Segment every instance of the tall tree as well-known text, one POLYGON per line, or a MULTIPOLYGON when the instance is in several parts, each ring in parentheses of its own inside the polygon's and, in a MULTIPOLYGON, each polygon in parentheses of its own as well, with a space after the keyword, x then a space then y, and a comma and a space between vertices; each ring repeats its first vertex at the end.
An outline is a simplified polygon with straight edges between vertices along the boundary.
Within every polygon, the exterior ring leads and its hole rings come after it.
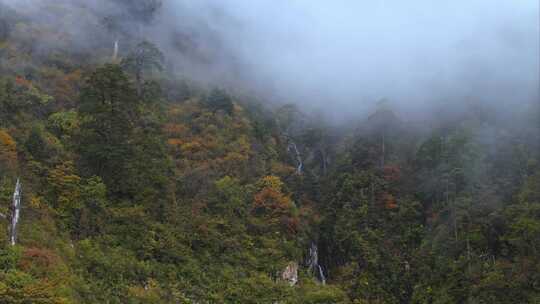
POLYGON ((143 41, 137 45, 136 49, 127 57, 122 62, 122 66, 128 71, 134 74, 136 83, 136 87, 138 96, 142 96, 143 84, 144 80, 143 79, 144 73, 154 70, 162 70, 165 59, 164 56, 158 48, 153 44, 147 41, 143 41))
POLYGON ((138 99, 136 92, 127 76, 118 65, 107 64, 91 74, 81 93, 80 112, 82 121, 81 125, 80 144, 79 149, 86 169, 92 174, 101 176, 112 191, 120 191, 123 174, 126 174, 126 166, 133 153, 133 149, 130 144, 134 130, 134 126, 139 118, 138 99))

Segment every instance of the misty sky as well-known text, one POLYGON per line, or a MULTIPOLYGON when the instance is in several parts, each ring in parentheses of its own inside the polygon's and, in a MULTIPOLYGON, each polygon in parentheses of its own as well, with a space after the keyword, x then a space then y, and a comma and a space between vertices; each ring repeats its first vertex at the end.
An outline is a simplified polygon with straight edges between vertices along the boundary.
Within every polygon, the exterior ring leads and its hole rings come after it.
POLYGON ((386 98, 397 104, 415 108, 439 102, 455 102, 466 99, 493 102, 502 105, 512 105, 532 98, 538 85, 538 0, 469 0, 441 1, 425 0, 403 1, 360 1, 346 0, 324 1, 303 0, 289 1, 204 0, 200 1, 170 1, 167 12, 182 25, 186 22, 195 28, 210 28, 213 33, 208 42, 214 43, 217 35, 220 41, 220 56, 240 65, 248 80, 257 82, 278 97, 291 98, 301 104, 330 105, 339 113, 363 109, 372 105, 374 100, 386 98))
MULTIPOLYGON (((539 9, 537 0, 454 0, 450 1, 416 0, 407 1, 359 0, 164 0, 164 8, 145 32, 166 54, 170 64, 185 76, 207 80, 219 85, 233 85, 255 91, 267 98, 282 102, 293 102, 305 107, 319 108, 338 117, 361 115, 371 110, 376 101, 385 98, 401 109, 411 112, 433 108, 442 103, 463 105, 472 102, 484 102, 502 109, 513 108, 537 98, 539 66, 539 9)), ((0 0, 17 7, 64 2, 91 7, 96 11, 112 10, 111 0, 0 0)), ((85 43, 91 35, 84 33, 97 30, 77 22, 69 24, 85 43)), ((101 19, 92 23, 100 25, 101 19)))

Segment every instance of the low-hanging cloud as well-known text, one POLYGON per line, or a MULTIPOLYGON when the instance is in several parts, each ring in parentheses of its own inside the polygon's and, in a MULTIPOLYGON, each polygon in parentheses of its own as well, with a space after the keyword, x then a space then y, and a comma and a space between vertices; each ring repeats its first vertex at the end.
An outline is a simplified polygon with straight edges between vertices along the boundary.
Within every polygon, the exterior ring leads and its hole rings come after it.
POLYGON ((219 46, 214 52, 214 66, 227 75, 219 75, 227 79, 238 77, 279 98, 291 99, 302 105, 313 105, 339 114, 361 111, 380 98, 387 98, 402 107, 416 109, 442 102, 484 101, 501 106, 512 106, 536 98, 538 85, 538 2, 533 0, 505 1, 501 0, 433 1, 426 0, 404 1, 354 1, 348 0, 326 1, 240 1, 203 0, 199 1, 168 1, 162 21, 170 21, 168 26, 195 31, 201 49, 219 46))
MULTIPOLYGON (((537 0, 467 0, 445 1, 418 0, 410 1, 386 0, 364 1, 343 0, 327 1, 300 0, 280 1, 260 0, 256 1, 238 0, 164 0, 162 10, 143 31, 147 38, 157 43, 165 52, 171 65, 181 74, 218 85, 232 86, 253 91, 266 98, 283 102, 292 102, 309 109, 321 109, 335 116, 353 116, 364 113, 379 99, 386 98, 397 107, 410 112, 430 109, 441 104, 480 102, 499 108, 511 108, 538 99, 539 49, 539 9, 537 0)), ((104 15, 122 8, 111 4, 113 0, 61 0, 72 5, 86 6, 104 15)), ((16 7, 59 2, 52 0, 0 0, 16 7)), ((85 30, 95 30, 80 27, 73 31, 83 36, 85 30)))

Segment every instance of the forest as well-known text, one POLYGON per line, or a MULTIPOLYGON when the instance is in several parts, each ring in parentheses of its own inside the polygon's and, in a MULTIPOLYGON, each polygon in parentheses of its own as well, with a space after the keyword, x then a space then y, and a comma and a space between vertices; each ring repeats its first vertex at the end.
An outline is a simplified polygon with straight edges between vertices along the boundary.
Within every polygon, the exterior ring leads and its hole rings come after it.
MULTIPOLYGON (((502 107, 473 96, 464 101, 451 96, 425 116, 411 115, 392 98, 374 98, 367 109, 341 120, 329 117, 295 95, 273 98, 257 86, 242 86, 251 76, 231 68, 234 58, 223 43, 201 45, 192 31, 160 36, 168 0, 22 1, 0 0, 0 304, 142 303, 266 303, 353 304, 540 303, 540 103, 537 88, 531 98, 502 107), (209 73, 218 57, 228 64, 220 73, 209 73), (164 44, 164 36, 175 40, 164 44)), ((486 92, 486 96, 518 99, 521 91, 499 86, 505 93, 486 92)), ((340 78, 325 77, 329 92, 340 85, 340 78)), ((223 18, 216 13, 216 24, 223 24, 223 18)))

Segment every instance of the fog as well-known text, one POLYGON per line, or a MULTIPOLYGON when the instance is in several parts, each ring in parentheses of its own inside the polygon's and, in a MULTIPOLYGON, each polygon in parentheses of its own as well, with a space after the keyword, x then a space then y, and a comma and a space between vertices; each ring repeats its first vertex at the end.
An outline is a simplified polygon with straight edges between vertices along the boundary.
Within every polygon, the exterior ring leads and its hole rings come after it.
MULTIPOLYGON (((154 41, 167 55, 169 68, 185 77, 208 81, 215 85, 227 86, 255 92, 269 100, 294 103, 306 109, 318 109, 336 118, 357 116, 371 110, 377 101, 384 98, 401 111, 411 113, 427 113, 443 105, 466 105, 472 103, 482 103, 501 110, 515 109, 538 98, 539 72, 539 9, 537 0, 466 0, 444 1, 421 0, 407 1, 360 1, 346 0, 324 1, 302 0, 279 1, 261 0, 256 1, 240 0, 165 0, 159 14, 142 30, 147 39, 154 41)), ((73 1, 68 2, 89 6, 102 13, 106 10, 122 10, 118 6, 110 5, 110 1, 73 1)), ((58 2, 51 0, 0 0, 16 7, 58 2)), ((82 37, 87 28, 73 24, 82 37)))

